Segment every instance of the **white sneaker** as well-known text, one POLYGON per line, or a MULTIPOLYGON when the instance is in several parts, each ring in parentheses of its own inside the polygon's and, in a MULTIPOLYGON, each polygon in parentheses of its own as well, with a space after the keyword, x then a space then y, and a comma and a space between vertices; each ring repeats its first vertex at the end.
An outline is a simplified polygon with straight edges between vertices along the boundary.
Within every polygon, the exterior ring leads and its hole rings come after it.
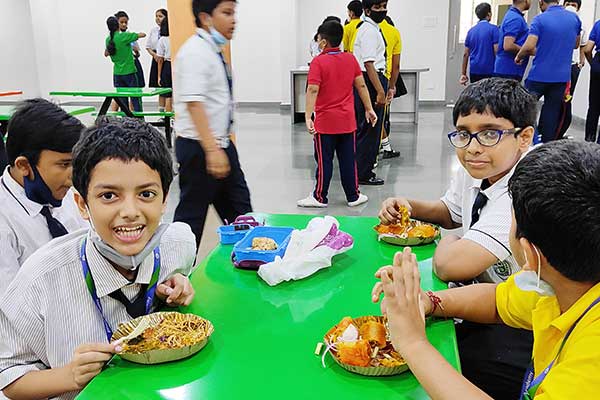
POLYGON ((299 200, 297 203, 298 208, 299 207, 306 208, 327 208, 328 206, 327 204, 319 202, 311 193, 307 198, 299 200))
POLYGON ((363 194, 360 194, 358 199, 356 201, 352 202, 348 202, 348 206, 351 207, 356 207, 368 202, 368 200, 369 200, 367 196, 363 194))

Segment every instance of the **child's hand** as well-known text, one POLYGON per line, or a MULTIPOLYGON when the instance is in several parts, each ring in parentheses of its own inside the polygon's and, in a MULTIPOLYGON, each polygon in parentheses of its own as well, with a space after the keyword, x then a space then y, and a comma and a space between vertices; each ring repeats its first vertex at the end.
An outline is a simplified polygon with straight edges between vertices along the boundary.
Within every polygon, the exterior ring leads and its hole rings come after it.
MULTIPOLYGON (((430 297, 427 295, 425 291, 421 290, 421 298, 423 307, 424 315, 427 316, 431 316, 434 310, 434 305, 430 297)), ((384 293, 383 286, 383 282, 377 282, 374 286, 372 290, 372 303, 378 303, 381 297, 384 293)), ((393 278, 393 268, 395 267, 389 266, 380 268, 375 274, 375 277, 381 280, 383 275, 387 273, 387 275, 393 278)), ((382 311, 383 314, 383 308, 382 311)))
POLYGON ((309 133, 309 134, 313 135, 316 134, 316 131, 314 127, 314 121, 311 120, 313 119, 310 119, 306 120, 306 126, 309 133))
POLYGON ((461 75, 460 80, 459 78, 459 83, 464 86, 469 82, 469 78, 465 75, 461 75))
POLYGON ((396 93, 396 88, 394 87, 392 87, 388 89, 386 100, 387 104, 390 104, 393 100, 396 93))
POLYGON ((378 107, 382 107, 386 105, 386 93, 383 91, 377 93, 376 102, 376 106, 378 107))
POLYGON ((206 164, 207 172, 212 176, 217 179, 224 179, 229 175, 230 171, 230 165, 229 160, 226 154, 223 149, 218 148, 218 149, 212 151, 206 152, 206 164))
POLYGON ((178 306, 188 306, 194 298, 195 292, 188 278, 181 274, 176 274, 161 284, 157 286, 156 292, 156 296, 162 300, 166 301, 167 305, 175 307, 178 306))
POLYGON ((408 246, 403 253, 397 253, 394 259, 394 265, 392 269, 384 269, 381 274, 381 279, 384 295, 381 306, 382 312, 387 317, 391 340, 395 349, 402 355, 405 349, 419 342, 427 341, 425 330, 425 323, 420 284, 420 275, 416 258, 408 246))
POLYGON ((400 223, 401 214, 398 210, 402 207, 405 207, 408 211, 410 216, 412 212, 412 207, 407 199, 401 197, 399 198, 389 198, 383 202, 381 209, 378 216, 382 224, 387 225, 400 223))
POLYGON ((376 124, 378 119, 377 115, 373 109, 369 110, 368 109, 365 113, 365 117, 367 121, 371 124, 371 126, 375 127, 376 124))
POLYGON ((514 60, 515 64, 520 65, 524 64, 523 63, 523 60, 521 59, 517 56, 516 56, 514 60))
POLYGON ((114 354, 123 350, 119 344, 96 343, 80 345, 75 351, 70 363, 64 367, 69 376, 69 378, 72 382, 74 390, 82 390, 94 377, 100 373, 106 362, 110 360, 114 354))
POLYGON ((161 87, 162 87, 162 85, 161 78, 158 78, 158 86, 161 87))

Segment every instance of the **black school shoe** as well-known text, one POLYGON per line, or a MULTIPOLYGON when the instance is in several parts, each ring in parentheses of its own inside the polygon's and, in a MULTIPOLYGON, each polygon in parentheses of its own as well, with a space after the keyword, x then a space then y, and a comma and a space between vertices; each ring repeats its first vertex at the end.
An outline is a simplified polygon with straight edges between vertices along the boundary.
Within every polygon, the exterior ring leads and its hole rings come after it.
POLYGON ((378 178, 375 176, 367 180, 359 180, 359 184, 361 185, 368 186, 379 186, 384 185, 385 181, 382 179, 378 178))
POLYGON ((382 159, 390 159, 397 158, 401 156, 401 153, 393 150, 389 151, 385 150, 383 152, 382 159))

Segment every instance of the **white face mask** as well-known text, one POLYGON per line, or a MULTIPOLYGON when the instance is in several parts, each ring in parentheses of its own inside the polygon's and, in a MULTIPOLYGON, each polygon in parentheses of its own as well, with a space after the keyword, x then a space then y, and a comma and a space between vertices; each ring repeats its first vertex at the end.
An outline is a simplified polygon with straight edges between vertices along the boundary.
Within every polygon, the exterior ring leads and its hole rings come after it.
POLYGON ((521 272, 515 275, 515 283, 520 290, 527 291, 532 291, 537 293, 542 296, 554 296, 555 292, 551 286, 540 278, 541 262, 541 258, 538 249, 534 247, 537 257, 537 274, 535 271, 527 270, 521 272))
POLYGON ((155 233, 145 246, 137 255, 127 256, 121 254, 108 244, 101 239, 95 228, 89 208, 86 206, 88 212, 91 229, 89 233, 90 239, 100 254, 108 260, 122 268, 132 271, 136 271, 143 262, 153 251, 159 244, 162 236, 169 226, 168 224, 160 224, 155 233))
POLYGON ((567 9, 565 10, 572 12, 576 14, 578 14, 578 11, 576 7, 572 6, 568 6, 564 8, 567 9))

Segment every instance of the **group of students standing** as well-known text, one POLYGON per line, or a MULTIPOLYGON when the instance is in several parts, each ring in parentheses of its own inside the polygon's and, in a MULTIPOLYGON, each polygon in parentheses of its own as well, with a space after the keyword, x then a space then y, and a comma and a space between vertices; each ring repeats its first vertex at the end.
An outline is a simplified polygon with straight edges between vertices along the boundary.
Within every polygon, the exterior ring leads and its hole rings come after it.
POLYGON ((400 63, 402 47, 401 35, 387 14, 387 1, 373 0, 355 1, 348 3, 348 20, 343 27, 338 17, 327 17, 319 28, 311 47, 311 53, 314 57, 310 65, 308 80, 306 112, 305 116, 308 132, 314 135, 315 157, 317 164, 315 190, 306 198, 298 201, 298 207, 326 208, 328 204, 328 192, 333 170, 333 158, 336 153, 340 163, 340 173, 348 207, 360 206, 368 201, 368 197, 360 192, 359 185, 382 185, 386 182, 374 173, 380 154, 382 159, 398 158, 401 154, 393 150, 389 142, 390 126, 390 105, 394 98, 406 94, 404 85, 400 76, 400 63))
MULTIPOLYGON (((139 39, 147 37, 145 33, 128 32, 129 16, 125 11, 120 11, 108 18, 106 22, 110 35, 106 38, 104 55, 111 58, 113 65, 113 83, 115 88, 145 88, 145 78, 143 68, 139 61, 140 53, 139 39)), ((146 43, 146 49, 152 57, 149 80, 149 88, 172 88, 171 56, 169 34, 168 10, 160 9, 155 12, 155 21, 157 25, 151 30, 146 43)), ((159 111, 172 112, 172 93, 159 95, 159 111)), ((142 112, 141 98, 131 97, 130 102, 130 107, 133 111, 142 112)), ((114 103, 112 108, 115 112, 119 107, 114 103)))
POLYGON ((600 112, 600 95, 598 90, 600 79, 600 58, 592 56, 600 31, 600 24, 596 23, 589 36, 578 15, 582 4, 581 0, 566 0, 561 4, 556 0, 538 0, 542 13, 534 18, 530 27, 525 21, 525 12, 531 8, 532 0, 514 0, 512 6, 507 12, 499 28, 491 24, 492 12, 490 4, 482 3, 476 7, 475 12, 480 21, 468 32, 465 42, 465 50, 460 83, 465 84, 494 76, 523 81, 531 56, 531 67, 524 86, 539 99, 544 99, 537 128, 542 143, 563 138, 572 123, 572 102, 579 76, 587 60, 591 67, 591 75, 585 140, 596 142, 600 112), (467 76, 467 67, 470 63, 470 76, 467 76))

